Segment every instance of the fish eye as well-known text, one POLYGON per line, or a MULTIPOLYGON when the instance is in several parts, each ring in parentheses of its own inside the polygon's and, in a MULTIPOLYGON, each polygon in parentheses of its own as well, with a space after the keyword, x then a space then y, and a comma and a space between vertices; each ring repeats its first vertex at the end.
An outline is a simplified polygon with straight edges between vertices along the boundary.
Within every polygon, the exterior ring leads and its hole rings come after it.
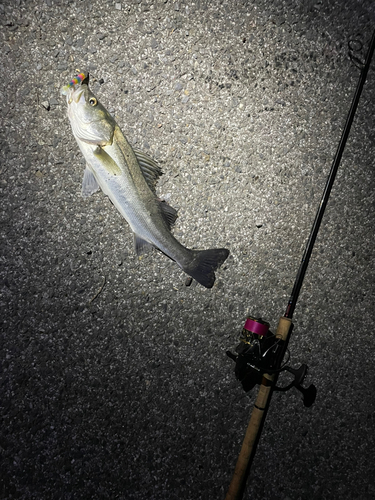
POLYGON ((91 97, 88 102, 90 102, 88 103, 92 106, 96 106, 97 104, 97 99, 95 97, 91 97))

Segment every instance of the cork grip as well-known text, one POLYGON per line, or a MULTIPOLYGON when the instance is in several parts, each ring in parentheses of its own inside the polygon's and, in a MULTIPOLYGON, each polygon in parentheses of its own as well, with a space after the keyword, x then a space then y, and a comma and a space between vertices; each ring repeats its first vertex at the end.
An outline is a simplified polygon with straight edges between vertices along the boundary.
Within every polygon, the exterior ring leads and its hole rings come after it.
POLYGON ((247 474, 247 470, 256 441, 259 429, 261 425, 271 388, 273 376, 266 375, 268 377, 264 377, 258 393, 246 432, 241 449, 232 478, 231 482, 226 495, 225 500, 239 500, 242 496, 242 490, 245 484, 247 474))
POLYGON ((283 316, 281 317, 280 317, 276 333, 276 337, 278 337, 285 341, 287 341, 290 331, 292 324, 291 318, 287 318, 283 316))

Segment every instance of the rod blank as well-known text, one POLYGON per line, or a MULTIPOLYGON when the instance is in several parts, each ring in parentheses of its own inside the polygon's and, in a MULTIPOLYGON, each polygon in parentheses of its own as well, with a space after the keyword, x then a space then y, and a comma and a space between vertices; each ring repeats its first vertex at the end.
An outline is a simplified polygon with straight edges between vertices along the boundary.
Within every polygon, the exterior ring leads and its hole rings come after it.
POLYGON ((292 318, 308 265, 313 248, 321 223, 330 194, 350 131, 351 127, 357 108, 358 104, 371 62, 375 47, 375 31, 374 31, 367 54, 365 64, 362 70, 352 102, 341 137, 331 168, 324 190, 321 200, 312 228, 301 262, 288 304, 284 317, 292 318))

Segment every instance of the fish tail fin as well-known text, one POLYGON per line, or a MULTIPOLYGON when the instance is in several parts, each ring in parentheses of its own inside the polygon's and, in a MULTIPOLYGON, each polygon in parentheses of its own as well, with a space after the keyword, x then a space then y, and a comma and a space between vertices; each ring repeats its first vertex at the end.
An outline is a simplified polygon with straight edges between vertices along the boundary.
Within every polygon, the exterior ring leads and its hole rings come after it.
POLYGON ((215 281, 215 270, 220 267, 229 255, 229 250, 224 248, 213 249, 197 251, 192 249, 193 257, 187 265, 183 266, 183 270, 206 288, 212 288, 215 281))

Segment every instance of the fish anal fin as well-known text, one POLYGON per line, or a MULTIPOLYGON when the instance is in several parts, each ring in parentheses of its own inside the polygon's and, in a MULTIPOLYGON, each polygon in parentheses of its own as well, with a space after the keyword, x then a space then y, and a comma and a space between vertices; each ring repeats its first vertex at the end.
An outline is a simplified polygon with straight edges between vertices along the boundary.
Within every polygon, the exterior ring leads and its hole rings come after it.
POLYGON ((86 166, 83 177, 82 184, 82 188, 81 193, 83 197, 87 197, 91 195, 96 192, 99 188, 99 186, 94 176, 94 175, 87 165, 86 166))
POLYGON ((141 255, 150 251, 153 247, 153 245, 135 233, 134 234, 134 248, 137 255, 141 255))

